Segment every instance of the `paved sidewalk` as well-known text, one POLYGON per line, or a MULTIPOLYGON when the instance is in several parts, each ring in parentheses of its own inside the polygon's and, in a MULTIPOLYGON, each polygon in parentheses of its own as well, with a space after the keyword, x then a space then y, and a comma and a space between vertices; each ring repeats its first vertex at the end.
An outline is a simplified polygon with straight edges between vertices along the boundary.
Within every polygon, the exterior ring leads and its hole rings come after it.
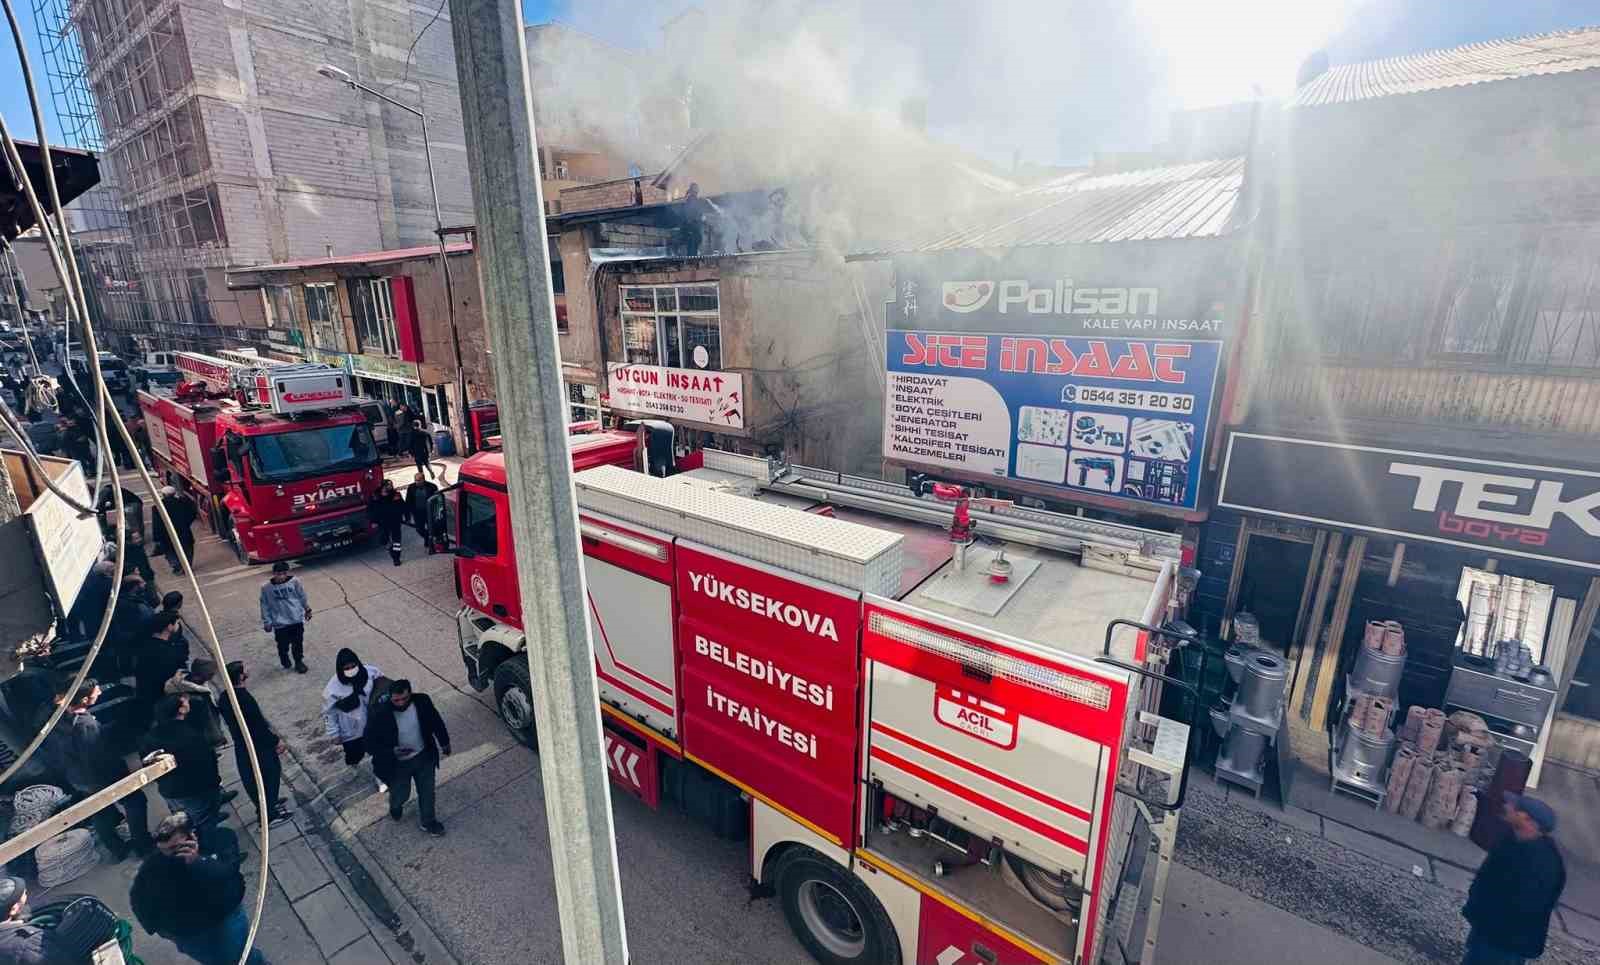
MULTIPOLYGON (((289 800, 296 817, 269 828, 269 884, 257 943, 276 965, 325 962, 335 965, 454 965, 455 960, 338 813, 294 755, 297 741, 290 739, 291 753, 283 758, 282 796, 289 800)), ((278 676, 270 638, 263 636, 259 646, 240 648, 232 636, 240 624, 257 629, 253 589, 270 575, 269 567, 237 565, 229 544, 202 529, 197 534, 195 566, 229 659, 243 658, 255 669, 271 668, 253 690, 270 722, 288 737, 298 709, 286 697, 300 689, 319 690, 326 676, 278 676), (245 590, 250 605, 231 605, 214 595, 218 586, 234 583, 245 590)), ((219 765, 225 786, 242 790, 227 807, 230 825, 250 855, 242 868, 247 884, 246 910, 252 910, 260 871, 255 810, 241 786, 232 748, 220 752, 219 765)), ((140 862, 132 858, 116 865, 106 864, 53 892, 94 894, 131 921, 129 889, 140 862)), ((186 961, 168 941, 145 933, 135 922, 134 948, 149 964, 186 961)), ((180 578, 170 575, 161 560, 155 560, 159 589, 191 591, 180 578)), ((200 651, 199 611, 191 604, 184 612, 196 656, 200 651)), ((154 786, 147 788, 152 826, 169 812, 154 786)), ((122 483, 150 501, 141 483, 124 474, 122 483)), ((453 478, 459 458, 434 461, 453 478)), ((415 467, 406 464, 404 482, 408 484, 415 467)), ((390 466, 385 475, 396 476, 398 470, 390 466)))
MULTIPOLYGON (((401 965, 409 962, 448 961, 447 957, 416 958, 364 905, 317 834, 320 826, 315 815, 301 810, 293 820, 272 826, 268 838, 270 856, 267 894, 256 944, 274 964, 327 963, 331 965, 401 965)), ((132 857, 116 865, 104 862, 88 874, 51 890, 30 888, 30 903, 37 905, 54 894, 93 894, 134 924, 134 950, 149 964, 187 961, 167 939, 145 933, 132 914, 129 893, 141 861, 132 857)), ((227 826, 236 832, 248 857, 241 868, 246 882, 245 910, 252 913, 260 881, 258 833, 253 809, 242 791, 226 808, 227 826)), ((221 758, 225 787, 241 788, 231 748, 221 758)), ((169 812, 154 787, 148 788, 152 825, 169 812)), ((286 797, 300 788, 285 780, 286 797)))
MULTIPOLYGON (((1198 771, 1192 776, 1179 830, 1177 861, 1295 916, 1327 928, 1399 961, 1422 963, 1460 960, 1467 931, 1459 910, 1476 868, 1477 849, 1467 841, 1446 860, 1309 811, 1265 802, 1217 783, 1198 771)), ((1569 888, 1553 922, 1547 951, 1541 963, 1587 964, 1600 960, 1600 927, 1587 889, 1569 888)))

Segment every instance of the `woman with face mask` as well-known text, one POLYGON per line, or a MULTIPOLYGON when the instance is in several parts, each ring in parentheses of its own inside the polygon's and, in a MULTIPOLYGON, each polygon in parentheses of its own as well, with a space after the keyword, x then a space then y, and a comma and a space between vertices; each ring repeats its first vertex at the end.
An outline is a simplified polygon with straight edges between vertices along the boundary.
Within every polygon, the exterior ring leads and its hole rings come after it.
POLYGON ((374 665, 366 664, 349 648, 341 648, 336 655, 335 672, 323 689, 323 711, 328 735, 342 744, 347 765, 356 766, 366 756, 363 735, 366 726, 368 706, 381 671, 374 665))

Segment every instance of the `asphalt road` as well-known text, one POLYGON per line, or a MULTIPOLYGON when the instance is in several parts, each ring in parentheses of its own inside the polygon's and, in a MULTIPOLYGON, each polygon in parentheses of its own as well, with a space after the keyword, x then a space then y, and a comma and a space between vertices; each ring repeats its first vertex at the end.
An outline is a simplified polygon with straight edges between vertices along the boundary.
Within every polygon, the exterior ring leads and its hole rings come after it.
MULTIPOLYGON (((489 964, 560 962, 560 937, 549 857, 544 797, 534 753, 512 742, 486 699, 467 686, 452 622, 456 606, 448 556, 428 557, 410 532, 403 566, 393 567, 381 547, 313 561, 297 568, 315 608, 306 636, 310 675, 279 670, 272 640, 258 625, 257 594, 268 568, 239 566, 223 542, 202 534, 197 551, 203 587, 225 649, 255 668, 251 687, 303 764, 331 794, 368 849, 460 961, 489 964), (321 732, 320 694, 339 646, 349 646, 389 677, 408 677, 418 691, 432 694, 451 730, 454 753, 439 772, 438 809, 448 835, 435 839, 418 830, 413 804, 402 823, 391 822, 367 764, 348 770, 339 749, 321 732)), ((651 812, 633 797, 613 794, 615 825, 632 960, 638 963, 747 962, 753 965, 809 962, 772 901, 747 901, 747 845, 724 841, 674 811, 651 812)), ((161 590, 178 585, 162 571, 161 590)), ((200 614, 186 609, 186 619, 197 624, 200 614)))

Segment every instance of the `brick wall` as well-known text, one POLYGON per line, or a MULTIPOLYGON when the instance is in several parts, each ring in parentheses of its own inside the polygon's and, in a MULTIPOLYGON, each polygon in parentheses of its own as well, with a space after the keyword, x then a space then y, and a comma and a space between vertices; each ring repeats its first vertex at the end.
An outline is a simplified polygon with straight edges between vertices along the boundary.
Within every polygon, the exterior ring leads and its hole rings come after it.
POLYGON ((369 198, 331 196, 327 194, 279 190, 276 195, 284 221, 288 244, 285 259, 320 257, 325 254, 327 245, 331 244, 336 254, 379 250, 382 246, 378 228, 376 202, 369 198))
POLYGON ((597 243, 602 247, 633 248, 667 247, 675 244, 679 233, 677 229, 659 227, 655 225, 633 224, 622 222, 601 222, 596 233, 597 243))
POLYGON ((626 207, 635 204, 635 184, 644 204, 652 204, 670 200, 668 192, 650 185, 650 177, 627 178, 568 188, 559 193, 560 213, 568 213, 626 207))

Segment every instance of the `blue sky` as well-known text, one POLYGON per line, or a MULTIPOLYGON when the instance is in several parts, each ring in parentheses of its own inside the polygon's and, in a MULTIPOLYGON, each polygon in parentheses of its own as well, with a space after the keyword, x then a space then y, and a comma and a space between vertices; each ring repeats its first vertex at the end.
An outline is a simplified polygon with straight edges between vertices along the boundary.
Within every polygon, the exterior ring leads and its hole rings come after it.
MULTIPOLYGON (((833 0, 851 9, 865 36, 863 62, 850 67, 865 78, 887 58, 913 74, 927 94, 930 128, 936 135, 997 159, 1018 151, 1026 160, 1052 164, 1080 160, 1096 150, 1140 150, 1159 137, 1166 113, 1174 107, 1241 98, 1255 86, 1276 92, 1305 53, 1324 45, 1334 64, 1521 34, 1600 23, 1600 1, 1585 0, 1302 0, 1286 5, 1279 0, 991 0, 981 21, 973 20, 971 0, 833 0)), ((655 43, 659 24, 689 5, 689 0, 523 0, 527 22, 560 20, 624 47, 647 48, 655 43)), ((32 140, 35 133, 10 42, 0 45, 0 110, 15 135, 32 140)), ((13 0, 26 31, 35 73, 48 94, 28 0, 13 0)))

